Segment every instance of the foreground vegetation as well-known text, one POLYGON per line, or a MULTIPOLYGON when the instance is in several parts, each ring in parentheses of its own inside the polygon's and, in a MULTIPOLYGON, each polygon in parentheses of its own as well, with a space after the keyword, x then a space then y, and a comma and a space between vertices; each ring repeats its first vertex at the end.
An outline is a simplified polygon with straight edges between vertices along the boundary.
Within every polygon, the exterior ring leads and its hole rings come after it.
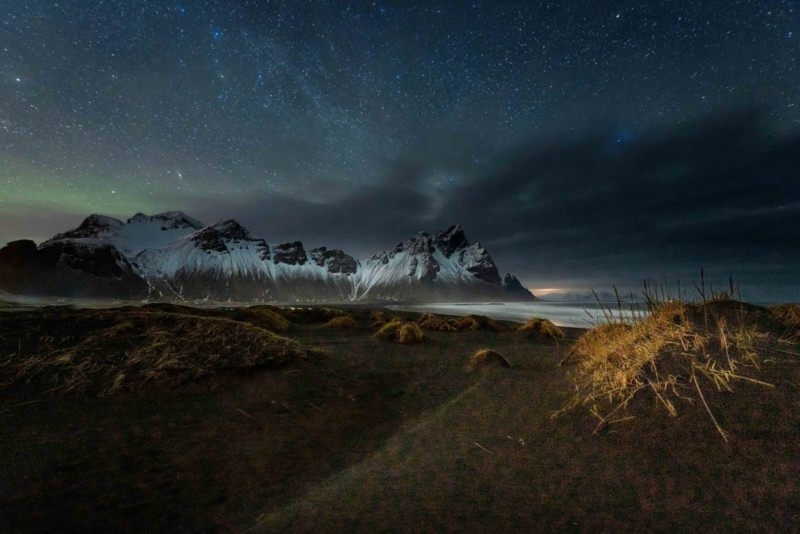
POLYGON ((724 299, 702 303, 659 302, 652 313, 631 324, 607 324, 588 331, 555 327, 535 317, 523 325, 477 316, 458 318, 377 310, 262 306, 228 309, 201 309, 165 304, 102 310, 43 309, 0 316, 0 530, 7 531, 205 531, 261 529, 268 532, 501 530, 508 531, 678 531, 706 529, 789 531, 800 528, 800 481, 796 478, 800 421, 795 409, 800 388, 797 307, 761 308, 724 299), (375 336, 386 326, 423 340, 407 344, 375 336))
POLYGON ((698 303, 690 303, 678 299, 660 298, 655 293, 645 293, 648 303, 647 312, 634 312, 632 322, 622 314, 617 315, 606 309, 606 321, 583 334, 573 346, 562 364, 576 364, 572 375, 576 391, 573 399, 565 409, 586 405, 599 422, 596 431, 610 424, 628 420, 633 416, 625 410, 635 397, 649 394, 672 416, 678 416, 678 403, 700 403, 724 440, 728 440, 728 434, 718 421, 707 400, 709 389, 718 393, 733 393, 736 382, 770 388, 774 385, 758 378, 762 362, 782 344, 791 343, 797 339, 798 321, 798 306, 788 305, 769 310, 733 300, 728 294, 721 294, 698 303))

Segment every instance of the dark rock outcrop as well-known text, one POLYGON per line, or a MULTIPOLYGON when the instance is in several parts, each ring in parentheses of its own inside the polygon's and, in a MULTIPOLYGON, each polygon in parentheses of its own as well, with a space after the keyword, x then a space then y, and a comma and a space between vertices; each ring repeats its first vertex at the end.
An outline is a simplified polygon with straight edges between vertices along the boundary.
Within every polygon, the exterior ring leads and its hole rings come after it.
POLYGON ((437 233, 435 239, 436 244, 447 258, 451 257, 454 252, 458 250, 461 250, 469 246, 469 241, 467 240, 463 230, 459 225, 454 225, 444 231, 437 233))
POLYGON ((274 248, 274 263, 277 264, 283 263, 289 265, 303 265, 307 263, 308 259, 302 243, 298 241, 290 243, 286 243, 279 245, 274 248))
POLYGON ((325 247, 320 247, 311 250, 309 254, 312 261, 317 265, 321 267, 327 267, 329 273, 351 275, 357 273, 358 262, 352 257, 340 250, 336 249, 328 249, 325 247))

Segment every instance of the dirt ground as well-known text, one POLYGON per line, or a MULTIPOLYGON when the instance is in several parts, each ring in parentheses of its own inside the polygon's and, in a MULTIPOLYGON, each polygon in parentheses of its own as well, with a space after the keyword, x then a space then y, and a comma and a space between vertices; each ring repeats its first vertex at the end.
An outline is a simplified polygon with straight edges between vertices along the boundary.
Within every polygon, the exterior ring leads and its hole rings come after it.
POLYGON ((552 417, 572 396, 569 368, 558 366, 580 331, 568 329, 565 341, 537 340, 516 332, 427 333, 426 343, 406 346, 373 339, 367 310, 351 309, 360 326, 349 330, 327 330, 318 323, 293 326, 285 335, 325 353, 280 369, 226 373, 169 391, 157 388, 113 397, 39 396, 17 388, 0 393, 0 532, 167 531, 236 532, 253 529, 266 532, 547 531, 793 531, 800 528, 800 366, 797 344, 770 354, 758 377, 776 387, 741 384, 733 393, 713 395, 708 399, 732 439, 724 443, 701 406, 685 403, 673 419, 650 398, 635 402, 630 412, 635 418, 593 434, 596 420, 583 409, 552 417), (481 348, 492 348, 506 357, 513 367, 470 373, 464 369, 470 354, 481 348))

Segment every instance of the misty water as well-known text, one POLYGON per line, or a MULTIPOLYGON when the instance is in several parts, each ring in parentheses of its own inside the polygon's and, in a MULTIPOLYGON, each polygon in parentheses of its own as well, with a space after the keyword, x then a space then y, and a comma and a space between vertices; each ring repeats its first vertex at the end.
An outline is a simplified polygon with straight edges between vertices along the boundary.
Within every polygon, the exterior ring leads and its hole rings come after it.
MULTIPOLYGON (((506 303, 457 304, 449 303, 439 303, 416 305, 393 305, 388 308, 399 311, 424 312, 438 314, 462 316, 472 314, 484 315, 494 319, 524 322, 533 317, 546 318, 558 326, 588 328, 605 321, 605 314, 610 310, 616 320, 620 315, 616 303, 600 304, 596 302, 590 303, 572 303, 550 302, 520 303, 506 303)), ((623 304, 622 315, 630 319, 631 313, 630 304, 623 304)))

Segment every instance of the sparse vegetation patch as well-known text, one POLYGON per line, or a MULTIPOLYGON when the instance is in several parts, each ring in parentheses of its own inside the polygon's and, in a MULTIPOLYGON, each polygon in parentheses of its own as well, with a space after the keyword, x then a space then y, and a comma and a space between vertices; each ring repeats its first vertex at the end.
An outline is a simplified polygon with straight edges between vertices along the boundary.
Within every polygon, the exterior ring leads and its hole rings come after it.
POLYGON ((177 384, 209 376, 221 370, 239 370, 257 368, 277 368, 296 358, 306 357, 306 353, 299 344, 254 325, 224 318, 137 310, 54 310, 0 317, 0 388, 19 383, 33 384, 55 393, 85 393, 103 396, 123 391, 137 390, 154 383, 177 384))

